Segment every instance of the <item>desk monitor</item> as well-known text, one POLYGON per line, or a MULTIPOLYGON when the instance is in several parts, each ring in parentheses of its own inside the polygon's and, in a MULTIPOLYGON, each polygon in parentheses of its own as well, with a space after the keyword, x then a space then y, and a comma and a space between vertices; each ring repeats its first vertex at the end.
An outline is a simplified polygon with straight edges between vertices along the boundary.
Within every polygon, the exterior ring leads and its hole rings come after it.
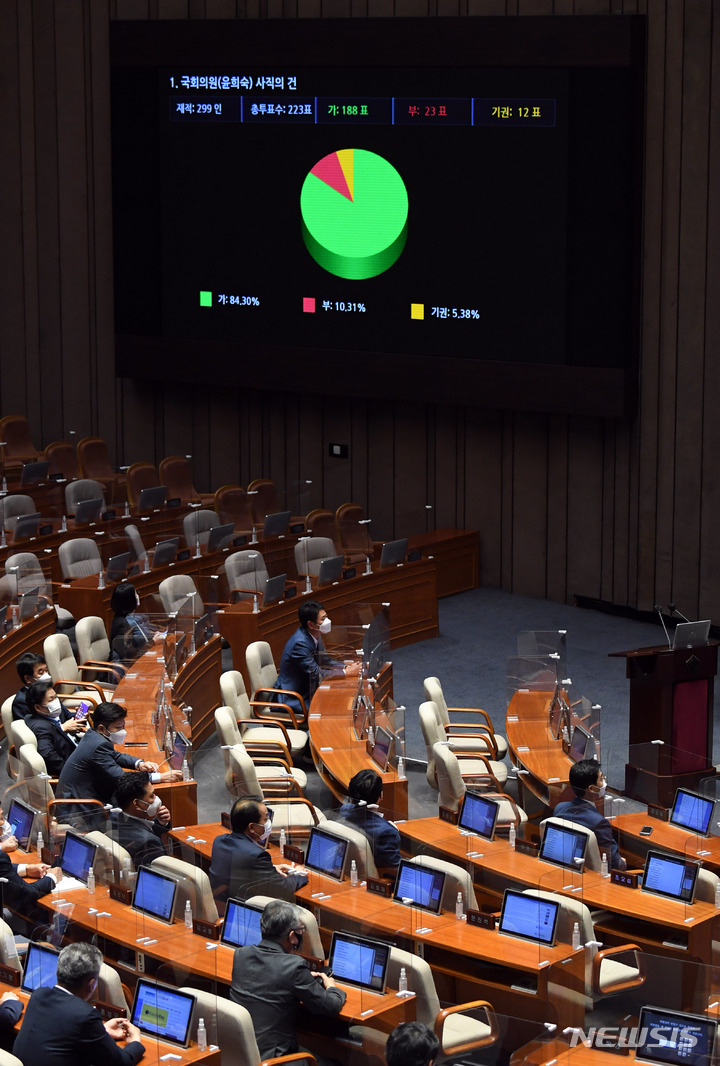
POLYGON ((500 807, 500 803, 470 791, 466 791, 463 801, 458 822, 459 828, 489 840, 493 839, 500 807))
POLYGON ((678 788, 675 797, 669 820, 670 824, 677 826, 685 830, 702 835, 707 835, 714 808, 714 801, 706 798, 698 794, 682 788, 678 788))
POLYGON ((305 862, 305 866, 309 869, 339 881, 342 880, 345 859, 349 844, 348 840, 337 837, 314 826, 311 830, 305 862))
POLYGON ((642 885, 643 890, 688 904, 693 903, 698 873, 700 864, 664 853, 649 851, 646 857, 642 885))
POLYGON ((144 1033, 184 1048, 189 1046, 191 1020, 196 1001, 195 996, 141 977, 136 987, 131 1017, 131 1022, 144 1033))
POLYGON ((707 1016, 665 1010, 656 1007, 642 1006, 638 1023, 639 1042, 636 1048, 636 1062, 664 1066, 706 1066, 713 1061, 713 1051, 717 1028, 717 1020, 707 1016))
POLYGON ((37 511, 36 513, 20 515, 17 519, 13 533, 13 541, 37 537, 41 514, 37 511))
POLYGON ((588 839, 587 831, 553 824, 549 822, 545 826, 539 853, 539 858, 544 861, 572 869, 582 870, 583 866, 588 839))
POLYGON ((161 485, 144 488, 141 491, 138 506, 138 512, 145 512, 155 510, 162 508, 166 498, 167 492, 167 486, 161 485))
POLYGON ((170 767, 177 770, 182 768, 185 757, 190 761, 191 749, 191 742, 179 731, 175 733, 175 738, 172 752, 168 760, 170 767))
POLYGON ((408 541, 406 537, 393 541, 384 543, 382 549, 380 563, 380 569, 396 566, 405 562, 408 541))
POLYGON ((221 932, 221 943, 233 947, 238 947, 258 944, 262 938, 260 927, 260 920, 264 907, 260 905, 248 904, 230 897, 227 902, 225 915, 221 932))
POLYGON ((367 695, 363 693, 357 696, 354 712, 354 728, 358 741, 367 735, 367 730, 372 726, 374 730, 374 705, 367 695))
POLYGON ((36 613, 38 604, 39 586, 21 594, 19 598, 19 621, 22 622, 30 618, 36 613))
POLYGON ((708 644, 708 639, 711 619, 693 622, 682 622, 677 624, 673 635, 672 650, 699 647, 708 644))
POLYGON ((317 584, 321 586, 341 581, 344 561, 344 556, 340 555, 339 556, 329 557, 321 561, 317 584))
POLYGON ((22 980, 20 986, 23 991, 30 993, 39 987, 54 987, 57 979, 57 964, 59 951, 53 948, 30 941, 26 953, 22 980))
POLYGON ((103 501, 101 497, 96 499, 84 499, 77 502, 75 512, 75 522, 77 525, 95 522, 99 519, 103 505, 103 501))
POLYGON ((12 799, 7 816, 7 820, 17 841, 19 849, 26 852, 30 850, 30 843, 33 824, 36 812, 20 800, 12 799))
POLYGON ((87 884, 89 871, 94 863, 97 845, 69 829, 65 836, 59 865, 66 876, 75 878, 87 884))
POLYGON ((267 607, 279 602, 283 599, 287 580, 287 574, 281 574, 276 576, 267 578, 264 586, 263 595, 262 606, 267 607))
POLYGON ((263 539, 284 534, 288 531, 291 515, 291 511, 282 511, 265 516, 262 534, 263 539))
POLYGON ((132 906, 135 910, 169 924, 173 922, 173 911, 177 887, 176 881, 171 877, 142 866, 138 870, 132 906))
POLYGON ((198 618, 194 624, 193 633, 194 645, 196 650, 203 646, 212 635, 213 630, 209 615, 205 613, 198 618))
POLYGON ((395 901, 417 906, 436 914, 440 912, 443 890, 446 876, 444 872, 418 865, 407 860, 402 860, 398 872, 393 897, 395 901))
POLYGON ((170 538, 156 544, 153 552, 152 565, 152 569, 155 570, 169 565, 175 561, 180 538, 170 538))
POLYGON ((549 946, 554 944, 560 904, 556 902, 539 898, 506 888, 498 928, 499 933, 537 942, 549 946))
POLYGON ((372 759, 380 769, 384 772, 390 768, 391 752, 395 735, 380 725, 375 729, 375 737, 373 746, 370 754, 372 759))
POLYGON ((114 556, 109 559, 106 569, 106 581, 109 583, 114 583, 122 580, 127 572, 130 562, 130 552, 125 552, 114 556))
POLYGON ((210 531, 207 543, 207 552, 213 552, 218 551, 230 545, 234 532, 234 523, 230 522, 213 527, 210 531))
POLYGON ((28 485, 37 484, 46 480, 48 475, 49 465, 49 461, 44 460, 25 462, 22 467, 20 481, 20 486, 23 487, 28 485))
POLYGON ((382 995, 385 990, 387 972, 390 956, 390 945, 358 935, 337 931, 333 933, 328 963, 335 979, 340 982, 349 984, 382 995))
POLYGON ((569 756, 574 763, 584 759, 591 759, 596 757, 596 743, 594 737, 583 727, 576 724, 573 730, 569 753, 569 756))

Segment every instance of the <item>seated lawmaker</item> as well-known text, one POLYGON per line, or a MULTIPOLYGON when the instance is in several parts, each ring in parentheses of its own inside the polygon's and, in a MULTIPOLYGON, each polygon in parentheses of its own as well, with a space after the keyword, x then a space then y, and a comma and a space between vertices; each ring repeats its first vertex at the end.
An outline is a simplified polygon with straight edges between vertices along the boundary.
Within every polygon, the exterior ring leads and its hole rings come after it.
POLYGON ((18 691, 13 701, 12 710, 14 720, 24 719, 29 712, 26 700, 28 687, 35 681, 50 681, 51 677, 44 656, 33 652, 27 652, 18 658, 15 664, 21 683, 21 687, 18 691))
POLYGON ((27 689, 27 704, 29 712, 24 722, 36 736, 38 753, 43 757, 48 774, 52 777, 58 777, 66 761, 76 749, 80 736, 86 731, 87 723, 83 720, 77 720, 73 714, 64 708, 54 689, 51 681, 34 681, 27 689))
POLYGON ((433 1030, 420 1022, 413 1021, 399 1024, 389 1035, 385 1048, 385 1057, 387 1066, 433 1066, 440 1050, 440 1041, 433 1030))
POLYGON ((103 1023, 100 1013, 88 1001, 95 991, 103 958, 98 947, 85 943, 74 943, 63 948, 58 957, 56 983, 53 987, 43 986, 36 988, 31 995, 20 1032, 16 1039, 13 1052, 25 1066, 118 1066, 135 1066, 145 1053, 139 1029, 126 1019, 113 1018, 103 1023), (127 1041, 124 1047, 119 1047, 119 1041, 127 1041))
POLYGON ((130 771, 122 774, 118 779, 113 800, 120 811, 113 811, 109 835, 129 853, 136 869, 141 865, 149 865, 156 858, 166 854, 165 837, 172 827, 170 811, 162 803, 160 797, 155 795, 154 787, 147 772, 141 771, 130 771))
MULTIPOLYGON (((36 922, 45 921, 48 915, 37 906, 37 899, 51 892, 63 875, 59 868, 51 868, 45 863, 13 863, 6 852, 17 846, 17 842, 14 836, 10 835, 2 841, 13 847, 3 847, 0 851, 0 877, 8 882, 3 885, 3 898, 4 906, 29 923, 30 927, 36 922), (38 879, 31 883, 24 880, 25 877, 38 879)), ((0 806, 0 825, 5 825, 5 814, 0 806)), ((22 925, 18 925, 18 931, 22 931, 22 925)), ((15 924, 11 919, 11 927, 15 924)))
POLYGON ((125 769, 133 769, 148 772, 153 783, 174 781, 182 779, 182 770, 170 770, 159 773, 157 764, 114 749, 124 743, 126 735, 125 725, 126 709, 121 705, 105 702, 100 704, 91 712, 92 726, 85 734, 61 771, 56 791, 57 798, 93 798, 104 804, 109 802, 125 769))
POLYGON ((372 769, 368 768, 357 772, 350 781, 348 788, 348 801, 341 806, 338 812, 338 819, 346 822, 363 833, 368 838, 377 869, 395 873, 400 863, 400 832, 392 822, 386 821, 376 808, 383 793, 382 777, 372 769))
POLYGON ((554 817, 564 818, 577 823, 593 831, 596 837, 601 857, 605 853, 610 869, 626 869, 626 861, 620 854, 618 846, 613 837, 610 823, 597 809, 595 801, 603 799, 606 793, 606 781, 599 763, 594 759, 585 759, 577 762, 570 768, 569 783, 575 794, 575 799, 558 804, 552 812, 554 817))
POLYGON ((110 633, 110 644, 113 658, 126 661, 135 659, 154 641, 163 639, 149 620, 147 615, 139 612, 140 600, 134 585, 126 580, 115 585, 111 598, 110 605, 114 613, 110 633))
MULTIPOLYGON (((302 698, 307 708, 321 680, 328 677, 357 676, 360 668, 358 663, 343 664, 330 658, 325 650, 321 635, 331 632, 331 621, 322 605, 315 601, 303 601, 298 608, 299 627, 286 643, 282 656, 275 688, 298 693, 302 698)), ((298 700, 293 697, 283 697, 283 702, 287 703, 298 716, 303 713, 298 700)))
POLYGON ((272 826, 271 813, 263 801, 248 797, 240 797, 233 805, 230 816, 232 832, 216 838, 213 844, 209 877, 216 902, 223 908, 228 898, 246 899, 255 895, 267 895, 291 901, 296 890, 308 882, 307 874, 293 873, 289 863, 273 864, 269 853, 265 850, 272 826))

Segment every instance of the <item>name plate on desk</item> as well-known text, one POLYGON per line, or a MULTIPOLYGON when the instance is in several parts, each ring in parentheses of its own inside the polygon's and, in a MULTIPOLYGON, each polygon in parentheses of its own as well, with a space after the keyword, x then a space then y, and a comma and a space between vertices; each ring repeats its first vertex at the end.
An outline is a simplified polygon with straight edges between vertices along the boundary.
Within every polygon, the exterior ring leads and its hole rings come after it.
POLYGON ((285 843, 284 848, 283 860, 296 863, 296 864, 303 865, 305 858, 304 853, 301 848, 285 843))
POLYGON ((52 867, 56 867, 59 863, 61 853, 59 849, 45 845, 41 851, 41 858, 42 862, 47 864, 52 867))
POLYGON ((203 937, 209 940, 219 940, 221 928, 223 924, 221 920, 215 922, 194 918, 193 921, 193 933, 203 937))
POLYGON ((496 920, 495 915, 468 908, 466 912, 466 920, 468 926, 474 926, 485 929, 494 930, 496 926, 496 920))
POLYGON ((648 816, 652 818, 666 822, 669 820, 669 809, 659 805, 648 805, 648 816))
POLYGON ((0 981, 14 987, 19 987, 21 980, 21 971, 5 965, 0 965, 0 981))
POLYGON ((101 1001, 97 1001, 92 1004, 101 1016, 104 1021, 108 1021, 114 1018, 127 1018, 127 1008, 118 1007, 113 1004, 101 1001))
POLYGON ((230 813, 226 812, 221 812, 220 820, 223 827, 229 831, 231 831, 230 813))
POLYGON ((537 857, 539 850, 539 843, 537 842, 520 838, 516 838, 515 846, 515 850, 520 853, 528 855, 532 857, 537 857))
POLYGON ((617 870, 612 870, 610 873, 610 879, 611 883, 621 885, 621 886, 636 889, 638 886, 638 875, 634 873, 629 873, 625 871, 617 870))
POLYGON ((132 890, 121 884, 117 883, 111 883, 109 886, 109 898, 127 905, 131 905, 133 895, 132 890))
POLYGON ((392 896, 393 887, 392 883, 384 880, 370 877, 366 877, 366 883, 367 891, 384 897, 389 898, 392 896))
POLYGON ((438 813, 440 820, 456 826, 458 822, 458 812, 452 810, 442 806, 439 806, 438 813))

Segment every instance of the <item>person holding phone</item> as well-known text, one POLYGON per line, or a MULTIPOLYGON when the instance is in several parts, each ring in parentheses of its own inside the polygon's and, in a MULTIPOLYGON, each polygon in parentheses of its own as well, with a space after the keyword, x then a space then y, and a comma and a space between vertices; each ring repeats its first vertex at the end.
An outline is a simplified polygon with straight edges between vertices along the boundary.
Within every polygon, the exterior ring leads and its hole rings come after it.
POLYGON ((87 728, 87 723, 63 706, 54 689, 51 681, 35 681, 29 687, 27 693, 27 702, 29 713, 25 720, 26 724, 36 736, 38 752, 44 760, 48 774, 53 777, 58 777, 71 754, 76 750, 78 741, 87 728))

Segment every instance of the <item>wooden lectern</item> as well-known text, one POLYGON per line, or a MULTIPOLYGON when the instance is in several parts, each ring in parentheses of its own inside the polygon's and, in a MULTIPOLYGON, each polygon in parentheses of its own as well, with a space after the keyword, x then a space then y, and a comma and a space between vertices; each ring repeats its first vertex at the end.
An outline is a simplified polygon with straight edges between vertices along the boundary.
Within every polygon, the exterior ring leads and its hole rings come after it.
POLYGON ((713 739, 713 693, 718 661, 718 641, 697 647, 673 650, 665 645, 611 654, 626 659, 626 675, 630 680, 629 750, 625 771, 625 794, 642 802, 670 807, 677 787, 696 789, 701 779, 718 774, 712 763, 713 739))

